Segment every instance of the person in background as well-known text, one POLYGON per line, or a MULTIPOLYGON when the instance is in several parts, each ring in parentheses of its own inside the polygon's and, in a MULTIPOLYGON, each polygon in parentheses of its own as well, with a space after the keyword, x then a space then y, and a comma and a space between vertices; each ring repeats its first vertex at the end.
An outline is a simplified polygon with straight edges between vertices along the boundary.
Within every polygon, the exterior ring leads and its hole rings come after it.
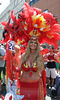
POLYGON ((44 66, 44 61, 42 55, 40 53, 40 45, 37 38, 35 37, 31 37, 31 38, 28 43, 26 52, 24 52, 26 53, 22 55, 20 63, 20 68, 22 75, 21 73, 20 80, 20 94, 23 95, 24 95, 24 99, 21 100, 44 100, 44 96, 45 98, 47 93, 46 90, 46 74, 44 66))
POLYGON ((0 93, 2 93, 2 89, 1 82, 1 73, 3 69, 5 62, 4 60, 5 50, 0 43, 0 93))
POLYGON ((53 46, 49 46, 49 53, 47 53, 47 60, 46 73, 47 84, 47 88, 49 88, 49 80, 51 77, 51 88, 52 88, 54 84, 54 80, 56 77, 56 61, 55 63, 56 58, 55 60, 55 55, 53 46))
POLYGON ((60 73, 60 50, 57 51, 59 52, 57 52, 55 57, 57 65, 57 72, 60 73))
MULTIPOLYGON (((7 85, 6 84, 6 80, 5 78, 6 72, 6 60, 4 56, 5 62, 3 69, 3 86, 7 85)), ((3 44, 4 49, 6 50, 6 44, 7 43, 3 44)), ((6 52, 5 55, 6 57, 6 52)))
POLYGON ((56 65, 56 70, 58 74, 59 72, 59 60, 58 62, 59 58, 58 60, 59 56, 58 58, 59 54, 59 50, 57 49, 55 49, 55 53, 56 65))
POLYGON ((56 62, 56 66, 57 74, 59 71, 59 64, 60 63, 56 62))

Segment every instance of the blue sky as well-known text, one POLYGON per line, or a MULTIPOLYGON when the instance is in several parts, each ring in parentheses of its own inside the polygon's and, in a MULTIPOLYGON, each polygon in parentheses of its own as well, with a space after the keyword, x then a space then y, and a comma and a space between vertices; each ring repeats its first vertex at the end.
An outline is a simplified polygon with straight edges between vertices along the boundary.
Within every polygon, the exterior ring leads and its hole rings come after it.
POLYGON ((1 5, 0 6, 0 15, 4 10, 8 5, 9 5, 10 1, 11 0, 0 0, 1 5))

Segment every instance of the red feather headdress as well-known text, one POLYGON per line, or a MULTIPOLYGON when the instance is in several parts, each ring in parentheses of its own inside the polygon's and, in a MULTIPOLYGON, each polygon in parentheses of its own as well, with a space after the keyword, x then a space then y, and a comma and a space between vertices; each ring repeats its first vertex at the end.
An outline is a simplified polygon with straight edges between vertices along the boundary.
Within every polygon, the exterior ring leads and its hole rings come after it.
POLYGON ((13 40, 13 36, 15 41, 15 42, 20 45, 21 44, 27 43, 31 36, 32 37, 34 34, 38 39, 40 43, 42 43, 47 42, 47 43, 55 46, 56 47, 58 46, 57 42, 60 38, 59 31, 60 33, 60 25, 59 25, 57 20, 56 19, 53 15, 54 14, 52 14, 48 12, 42 12, 41 9, 35 8, 36 7, 31 7, 27 4, 29 3, 25 3, 23 7, 23 11, 20 11, 19 13, 18 20, 16 17, 13 13, 13 11, 11 11, 11 17, 8 22, 2 22, 2 23, 5 27, 3 28, 7 30, 7 34, 5 35, 6 39, 5 37, 5 42, 10 39, 13 40), (13 21, 13 22, 11 25, 10 22, 11 18, 13 21), (36 30, 36 32, 33 31, 36 30))

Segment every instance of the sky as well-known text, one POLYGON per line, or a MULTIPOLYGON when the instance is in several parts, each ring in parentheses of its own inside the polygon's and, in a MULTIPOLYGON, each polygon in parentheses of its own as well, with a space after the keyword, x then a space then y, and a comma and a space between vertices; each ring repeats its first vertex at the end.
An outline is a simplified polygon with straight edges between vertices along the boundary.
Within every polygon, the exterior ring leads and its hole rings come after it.
POLYGON ((1 5, 0 6, 0 15, 4 10, 8 5, 9 5, 10 1, 11 0, 0 0, 1 5))

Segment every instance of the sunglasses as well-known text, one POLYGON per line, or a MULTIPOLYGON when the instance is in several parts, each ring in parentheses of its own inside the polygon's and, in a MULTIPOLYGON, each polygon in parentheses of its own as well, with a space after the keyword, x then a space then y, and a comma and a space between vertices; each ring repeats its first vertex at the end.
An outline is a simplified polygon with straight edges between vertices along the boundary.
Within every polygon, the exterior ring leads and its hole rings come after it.
POLYGON ((29 43, 33 43, 37 44, 37 42, 30 41, 32 42, 29 43))

